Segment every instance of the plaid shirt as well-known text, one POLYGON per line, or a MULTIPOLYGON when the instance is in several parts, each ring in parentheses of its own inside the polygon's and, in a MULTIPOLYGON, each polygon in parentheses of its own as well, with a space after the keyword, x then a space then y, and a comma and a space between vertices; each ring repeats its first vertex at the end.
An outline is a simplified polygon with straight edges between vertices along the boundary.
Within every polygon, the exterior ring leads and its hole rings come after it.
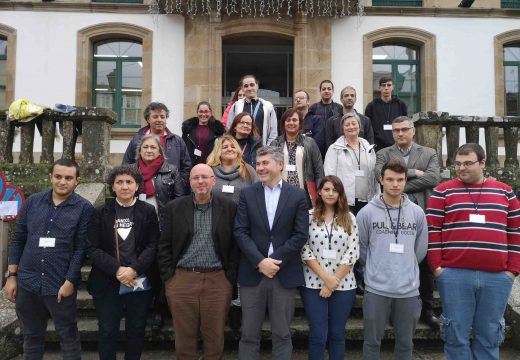
POLYGON ((88 225, 93 212, 93 206, 85 199, 75 193, 71 194, 68 199, 56 206, 52 200, 52 191, 36 193, 28 198, 17 221, 15 234, 10 244, 8 265, 18 265, 18 285, 31 292, 40 294, 44 296, 57 294, 64 281, 68 280, 76 285, 80 279, 80 271, 85 252, 85 243, 88 225), (55 238, 55 247, 39 247, 40 237, 55 238))

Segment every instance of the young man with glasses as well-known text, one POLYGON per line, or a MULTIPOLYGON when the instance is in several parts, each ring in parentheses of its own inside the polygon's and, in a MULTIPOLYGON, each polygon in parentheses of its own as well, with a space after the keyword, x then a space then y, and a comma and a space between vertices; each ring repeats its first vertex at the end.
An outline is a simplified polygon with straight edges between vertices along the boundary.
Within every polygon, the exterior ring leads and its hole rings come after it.
POLYGON ((365 115, 369 117, 372 123, 376 145, 378 150, 391 146, 394 142, 392 136, 392 122, 397 116, 407 116, 407 105, 395 95, 392 95, 393 88, 393 79, 389 76, 382 76, 379 81, 379 86, 380 98, 375 99, 366 106, 365 111, 365 115))
MULTIPOLYGON (((323 160, 324 160, 327 149, 325 142, 325 124, 322 120, 321 117, 315 114, 309 109, 310 99, 309 94, 304 90, 299 90, 294 93, 293 103, 295 108, 302 113, 304 121, 304 134, 309 137, 313 138, 319 148, 323 160)), ((280 129, 279 133, 283 133, 282 129, 280 129)), ((283 128, 283 123, 279 125, 283 128)))
MULTIPOLYGON (((415 130, 412 120, 406 116, 401 116, 394 119, 392 123, 392 132, 395 143, 391 146, 378 151, 375 168, 375 173, 379 174, 383 166, 391 159, 398 159, 404 161, 407 165, 408 169, 407 174, 407 182, 405 186, 404 191, 412 201, 417 203, 424 211, 434 187, 438 185, 440 181, 440 169, 437 154, 435 150, 418 144, 413 141, 415 130)), ((426 259, 420 263, 420 286, 419 291, 423 305, 421 315, 421 320, 434 330, 439 330, 439 321, 433 311, 433 302, 434 280, 432 272, 430 270, 426 259)))
POLYGON ((509 185, 484 177, 485 153, 480 145, 470 142, 458 148, 455 159, 455 167, 457 178, 443 183, 435 188, 428 204, 427 215, 429 231, 428 261, 436 279, 441 299, 443 312, 441 316, 441 336, 445 342, 444 352, 447 360, 462 359, 499 359, 499 346, 504 340, 505 325, 503 316, 514 281, 520 269, 520 203, 509 185))

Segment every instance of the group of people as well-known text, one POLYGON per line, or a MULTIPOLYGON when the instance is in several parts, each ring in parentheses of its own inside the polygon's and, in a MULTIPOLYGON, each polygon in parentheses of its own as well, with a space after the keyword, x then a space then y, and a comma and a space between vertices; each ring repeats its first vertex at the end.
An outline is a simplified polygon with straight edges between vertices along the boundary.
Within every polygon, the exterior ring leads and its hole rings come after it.
POLYGON ((393 325, 396 359, 412 359, 414 334, 419 318, 436 330, 440 327, 447 359, 499 359, 499 347, 504 337, 503 315, 512 284, 520 269, 520 205, 510 186, 484 176, 485 152, 477 143, 459 147, 454 160, 457 178, 440 184, 440 169, 436 151, 413 142, 415 129, 403 102, 392 94, 392 78, 382 78, 380 84, 381 98, 369 103, 364 116, 355 110, 356 90, 349 86, 340 91, 342 106, 332 101, 334 86, 328 79, 320 84, 321 101, 310 106, 308 93, 301 89, 294 94, 294 107, 285 112, 278 123, 272 104, 257 97, 258 81, 253 75, 245 75, 225 114, 225 124, 213 117, 209 102, 198 103, 197 116, 182 123, 182 138, 165 127, 169 112, 163 103, 151 103, 143 113, 148 125, 139 130, 128 146, 122 166, 114 167, 106 180, 114 198, 96 209, 73 191, 80 182, 79 167, 72 160, 60 159, 50 169, 51 191, 30 195, 21 212, 9 251, 9 265, 5 289, 9 300, 16 302, 16 310, 24 331, 24 358, 42 359, 48 314, 55 323, 64 359, 80 359, 81 349, 76 317, 76 296, 84 255, 88 255, 92 264, 87 287, 94 300, 99 327, 99 359, 115 359, 121 318, 125 316, 125 359, 139 359, 143 348, 148 309, 154 307, 152 327, 161 328, 164 315, 172 314, 177 359, 196 359, 199 333, 202 337, 204 359, 222 359, 227 315, 239 341, 238 358, 248 360, 260 359, 261 329, 267 311, 271 325, 273 359, 290 359, 292 352, 291 329, 296 293, 299 288, 309 325, 309 359, 344 358, 346 325, 358 291, 363 294, 364 359, 379 359, 381 342, 388 322, 393 325), (434 278, 441 296, 442 314, 439 319, 433 312, 434 278))

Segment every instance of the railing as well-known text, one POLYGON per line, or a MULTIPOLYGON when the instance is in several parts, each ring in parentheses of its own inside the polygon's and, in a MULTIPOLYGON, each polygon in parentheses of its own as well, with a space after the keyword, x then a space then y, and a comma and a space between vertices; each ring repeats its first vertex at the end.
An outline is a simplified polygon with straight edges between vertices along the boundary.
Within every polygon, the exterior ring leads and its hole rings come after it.
MULTIPOLYGON (((63 139, 63 147, 62 158, 75 159, 75 148, 78 128, 82 128, 82 148, 80 165, 81 169, 81 177, 84 182, 104 182, 109 162, 111 125, 115 123, 115 113, 107 109, 78 107, 75 112, 63 113, 48 109, 35 121, 20 124, 21 145, 18 163, 28 165, 34 163, 33 149, 36 123, 41 124, 42 147, 40 159, 40 163, 47 164, 54 162, 54 151, 56 128, 56 123, 60 122, 63 139)), ((0 116, 0 163, 13 163, 13 146, 15 134, 15 122, 7 122, 6 115, 3 111, 0 116)))
POLYGON ((520 175, 517 149, 518 145, 518 129, 520 125, 520 116, 510 117, 492 117, 451 115, 445 112, 422 112, 414 114, 413 119, 416 130, 416 141, 420 144, 437 150, 440 166, 452 171, 456 151, 460 145, 460 129, 465 128, 466 143, 472 142, 479 143, 479 136, 480 128, 484 129, 486 156, 486 171, 490 174, 507 183, 517 191, 520 191, 520 175), (499 129, 503 129, 503 138, 505 153, 504 166, 500 164, 498 152, 499 148, 499 129), (446 149, 443 149, 443 128, 445 128, 446 142, 446 149), (443 154, 446 154, 446 164, 443 163, 443 154))

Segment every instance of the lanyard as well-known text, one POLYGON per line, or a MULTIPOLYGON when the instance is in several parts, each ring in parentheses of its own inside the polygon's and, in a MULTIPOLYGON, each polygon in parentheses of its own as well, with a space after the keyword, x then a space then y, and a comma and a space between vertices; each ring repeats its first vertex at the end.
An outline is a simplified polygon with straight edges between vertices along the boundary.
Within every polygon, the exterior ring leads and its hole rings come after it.
MULTIPOLYGON (((402 199, 400 199, 400 202, 398 214, 397 223, 395 227, 394 236, 395 234, 395 240, 396 244, 398 243, 397 239, 398 239, 399 226, 400 222, 400 217, 402 205, 402 199)), ((384 200, 383 196, 381 194, 381 199, 383 202, 387 211, 389 217, 390 223, 392 228, 394 228, 394 224, 391 217, 388 206, 384 200)))
MULTIPOLYGON (((387 124, 391 123, 391 102, 389 102, 388 105, 388 110, 386 116, 386 122, 387 124)), ((384 109, 384 106, 383 107, 384 109)))
POLYGON ((250 102, 251 112, 254 122, 256 119, 256 115, 257 115, 260 103, 260 100, 257 100, 257 102, 253 110, 253 103, 252 101, 250 102))
POLYGON ((464 184, 465 187, 471 200, 473 203, 475 211, 475 214, 479 215, 478 214, 478 206, 480 199, 484 183, 485 183, 485 178, 480 188, 479 193, 477 200, 478 201, 475 201, 468 187, 464 184))
POLYGON ((354 155, 356 159, 358 166, 358 170, 361 170, 360 164, 361 156, 361 146, 362 148, 361 142, 359 142, 358 149, 359 158, 356 154, 355 151, 355 149, 353 149, 354 155))
POLYGON ((331 240, 333 235, 333 229, 334 221, 336 217, 335 213, 330 227, 330 233, 327 226, 325 222, 324 221, 324 226, 327 233, 327 235, 329 242, 329 250, 332 250, 331 244, 331 240))
POLYGON ((247 142, 242 150, 242 154, 244 154, 247 148, 248 144, 247 142))

